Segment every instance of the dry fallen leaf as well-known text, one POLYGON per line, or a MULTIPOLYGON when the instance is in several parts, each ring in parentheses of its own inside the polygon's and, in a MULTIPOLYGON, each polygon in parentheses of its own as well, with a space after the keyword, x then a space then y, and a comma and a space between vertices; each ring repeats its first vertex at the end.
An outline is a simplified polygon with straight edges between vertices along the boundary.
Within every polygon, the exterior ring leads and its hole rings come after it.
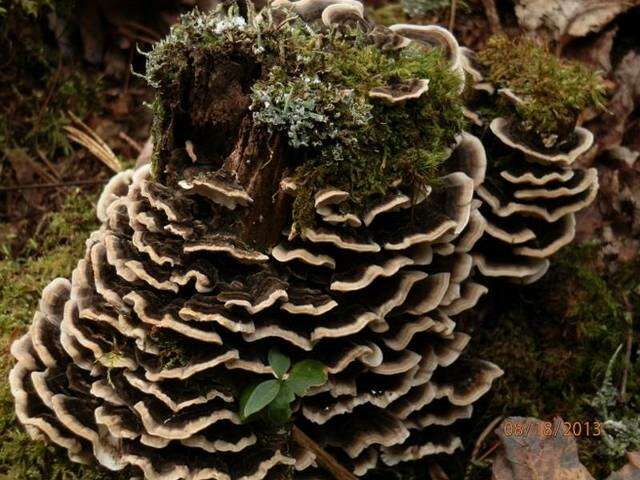
POLYGON ((516 0, 515 11, 520 25, 524 28, 533 31, 543 29, 548 31, 553 38, 558 39, 564 36, 581 37, 593 32, 599 31, 618 15, 639 4, 638 0, 516 0))
MULTIPOLYGON (((554 418, 553 424, 533 418, 519 417, 509 417, 504 420, 495 431, 502 443, 493 464, 492 480, 595 480, 579 461, 577 445, 573 436, 564 434, 564 421, 559 417, 554 418)), ((640 480, 640 452, 628 452, 628 463, 624 467, 608 476, 605 480, 640 480)))
POLYGON ((632 50, 621 59, 614 72, 614 78, 618 88, 616 92, 607 105, 607 110, 597 119, 587 126, 594 134, 597 139, 597 153, 620 145, 626 132, 629 119, 640 100, 640 56, 632 50))
POLYGON ((606 480, 640 480, 640 452, 629 452, 627 456, 629 463, 618 471, 611 474, 606 480))
POLYGON ((509 417, 503 421, 497 429, 496 433, 502 442, 502 446, 498 453, 493 465, 493 480, 593 480, 592 476, 579 461, 577 447, 574 437, 564 435, 564 421, 556 416, 550 430, 551 435, 544 435, 545 422, 533 418, 517 417, 509 417), (511 429, 506 427, 510 425, 516 427, 511 429))

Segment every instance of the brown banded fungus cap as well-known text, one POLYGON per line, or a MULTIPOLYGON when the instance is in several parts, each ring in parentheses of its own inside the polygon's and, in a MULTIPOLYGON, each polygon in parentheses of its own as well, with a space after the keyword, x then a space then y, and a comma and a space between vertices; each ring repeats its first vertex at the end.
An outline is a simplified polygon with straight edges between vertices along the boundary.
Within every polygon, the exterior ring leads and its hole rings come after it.
MULTIPOLYGON (((483 203, 480 210, 486 222, 485 235, 477 246, 473 256, 481 274, 491 277, 506 277, 522 283, 532 283, 542 277, 549 268, 549 258, 574 239, 576 228, 575 214, 589 205, 595 198, 598 188, 598 177, 596 168, 583 169, 573 167, 574 162, 591 147, 593 140, 592 132, 577 126, 568 138, 552 147, 545 147, 542 141, 536 142, 517 128, 513 119, 498 117, 491 120, 490 129, 498 146, 494 151, 500 151, 508 160, 495 169, 489 169, 487 182, 477 188, 476 194, 483 203)), ((517 104, 524 101, 509 89, 499 89, 500 95, 517 104)))
MULTIPOLYGON (((299 151, 286 150, 271 131, 257 128, 243 93, 258 70, 251 59, 246 69, 220 61, 207 75, 207 97, 180 91, 192 110, 176 107, 169 120, 157 112, 155 163, 114 177, 99 200, 100 229, 92 234, 70 280, 57 278, 45 289, 30 330, 11 347, 17 362, 9 377, 18 418, 32 437, 49 441, 67 450, 72 461, 97 462, 113 471, 129 467, 149 480, 207 479, 228 480, 276 479, 288 471, 294 478, 327 478, 312 453, 289 443, 286 429, 271 431, 261 422, 243 422, 238 413, 239 391, 253 381, 274 378, 266 353, 275 347, 295 361, 317 359, 327 367, 328 381, 295 402, 292 422, 361 478, 376 468, 454 452, 462 446, 456 431, 458 421, 471 417, 475 403, 503 372, 491 363, 463 357, 470 336, 456 330, 456 317, 475 306, 487 289, 474 280, 472 253, 486 226, 473 193, 485 182, 486 156, 481 142, 468 132, 455 132, 433 184, 410 184, 400 177, 357 209, 352 202, 358 192, 341 185, 326 184, 310 193, 312 222, 300 223, 292 215, 291 202, 308 186, 293 171, 299 151)), ((203 29, 207 35, 243 35, 256 20, 219 12, 205 17, 194 16, 176 30, 173 39, 185 49, 194 47, 189 36, 203 29)), ((354 1, 303 0, 281 3, 310 23, 330 16, 326 10, 341 4, 349 15, 362 7, 354 1)), ((446 42, 448 55, 458 50, 455 39, 438 28, 415 31, 404 27, 395 33, 423 43, 446 42)), ((432 93, 425 91, 376 108, 408 108, 432 93)), ((560 197, 581 195, 579 178, 565 187, 560 197)), ((518 186, 523 203, 536 194, 518 186)), ((547 193, 543 202, 558 201, 554 193, 547 193)), ((204 72, 188 71, 190 81, 204 72)), ((448 68, 458 69, 457 59, 448 68)))

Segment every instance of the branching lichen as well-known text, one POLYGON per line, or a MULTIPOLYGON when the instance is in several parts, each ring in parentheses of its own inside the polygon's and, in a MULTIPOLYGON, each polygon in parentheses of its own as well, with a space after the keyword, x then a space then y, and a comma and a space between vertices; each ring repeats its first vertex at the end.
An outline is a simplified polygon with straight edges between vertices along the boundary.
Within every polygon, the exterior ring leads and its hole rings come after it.
POLYGON ((503 35, 498 35, 489 39, 484 49, 479 52, 478 58, 489 70, 489 80, 501 88, 509 88, 522 99, 522 103, 514 104, 505 100, 503 107, 509 107, 510 115, 515 117, 524 131, 531 132, 541 137, 565 137, 572 132, 579 113, 588 108, 601 109, 604 105, 604 86, 600 74, 577 62, 563 60, 528 39, 511 39, 503 35))
POLYGON ((604 448, 607 455, 615 457, 623 457, 626 452, 637 450, 640 446, 640 418, 636 412, 625 412, 620 403, 620 392, 614 385, 613 379, 615 364, 624 345, 620 345, 609 362, 602 385, 594 397, 590 400, 590 404, 597 412, 603 423, 602 431, 604 448))

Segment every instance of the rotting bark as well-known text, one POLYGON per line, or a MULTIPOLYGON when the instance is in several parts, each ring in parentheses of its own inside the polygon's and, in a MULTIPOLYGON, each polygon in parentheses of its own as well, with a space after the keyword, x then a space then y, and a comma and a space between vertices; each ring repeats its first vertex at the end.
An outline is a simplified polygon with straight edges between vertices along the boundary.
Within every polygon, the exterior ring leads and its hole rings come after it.
POLYGON ((245 242, 268 247, 274 245, 281 234, 290 210, 291 199, 279 189, 279 183, 286 168, 286 146, 279 134, 271 134, 253 125, 249 117, 245 117, 242 123, 234 151, 227 158, 222 169, 235 174, 238 181, 253 199, 252 207, 242 210, 240 237, 245 242))
POLYGON ((200 54, 191 59, 189 68, 182 76, 179 92, 160 93, 160 100, 166 111, 159 127, 161 137, 155 150, 157 179, 170 186, 176 185, 187 168, 200 168, 230 174, 247 192, 253 200, 250 208, 234 210, 224 222, 229 225, 233 224, 239 239, 261 249, 267 249, 277 242, 290 211, 291 200, 279 190, 279 183, 286 169, 287 149, 280 136, 255 125, 249 108, 251 101, 249 96, 250 88, 259 76, 260 68, 248 59, 212 58, 200 54), (187 141, 191 141, 197 160, 195 164, 183 148, 187 141))

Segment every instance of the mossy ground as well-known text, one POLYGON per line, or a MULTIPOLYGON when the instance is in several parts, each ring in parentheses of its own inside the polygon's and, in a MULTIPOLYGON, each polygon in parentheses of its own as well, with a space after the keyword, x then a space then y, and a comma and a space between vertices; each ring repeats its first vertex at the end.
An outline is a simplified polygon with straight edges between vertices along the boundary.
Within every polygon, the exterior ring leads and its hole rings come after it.
MULTIPOLYGON (((0 379, 0 480, 110 480, 129 477, 70 462, 64 450, 31 439, 17 421, 7 378, 13 362, 9 352, 10 344, 26 331, 32 319, 43 288, 56 277, 68 277, 85 250, 84 241, 97 225, 95 214, 96 194, 68 188, 38 191, 30 190, 0 193, 0 232, 0 379), (34 203, 32 193, 40 200, 34 203)), ((55 9, 59 15, 64 15, 71 2, 52 0, 0 0, 0 55, 3 59, 3 68, 0 74, 0 101, 3 106, 0 112, 0 183, 3 187, 18 185, 15 168, 28 170, 28 166, 9 163, 8 153, 17 149, 38 163, 45 157, 65 180, 106 178, 105 168, 98 161, 86 157, 72 146, 64 131, 64 126, 69 124, 68 110, 83 119, 87 113, 101 114, 106 112, 105 86, 98 71, 75 58, 63 58, 46 25, 46 14, 55 9)), ((48 181, 35 176, 34 183, 48 181)))
POLYGON ((0 117, 0 159, 4 161, 7 149, 23 148, 35 157, 38 151, 50 158, 57 154, 68 155, 73 151, 63 128, 71 122, 66 112, 71 111, 82 119, 90 109, 97 109, 102 89, 99 76, 82 70, 75 62, 63 58, 61 53, 50 45, 46 33, 36 26, 53 7, 54 1, 33 1, 23 0, 10 3, 5 12, 0 14, 3 27, 0 36, 0 51, 8 61, 0 74, 0 101, 3 107, 0 117))
MULTIPOLYGON (((48 214, 43 223, 44 227, 29 241, 23 256, 17 258, 7 255, 0 263, 0 335, 0 377, 6 379, 13 362, 9 352, 10 344, 27 330, 36 308, 42 290, 50 281, 59 276, 68 277, 84 251, 84 242, 91 231, 97 227, 94 198, 79 191, 71 191, 67 197, 61 210, 48 214)), ((70 462, 63 450, 31 440, 15 418, 13 398, 6 380, 0 384, 0 480, 96 480, 117 479, 118 475, 70 462)))
MULTIPOLYGON (((625 343, 633 321, 628 312, 631 307, 639 305, 637 291, 640 280, 640 262, 636 261, 621 267, 616 273, 609 273, 599 261, 598 245, 569 246, 555 258, 550 272, 538 283, 525 287, 492 288, 492 305, 486 313, 485 320, 476 326, 470 348, 470 355, 494 362, 505 370, 505 375, 496 383, 486 399, 479 404, 473 430, 469 433, 467 441, 472 445, 482 429, 496 416, 531 416, 546 420, 558 415, 568 422, 591 422, 603 420, 590 404, 602 384, 609 360, 620 345, 625 343)), ((580 437, 578 443, 581 460, 596 478, 602 478, 625 463, 624 458, 612 456, 605 451, 601 437, 580 437)), ((640 410, 640 383, 638 377, 640 366, 633 355, 627 384, 628 398, 615 408, 620 416, 637 415, 640 410)), ((485 479, 490 477, 489 464, 480 464, 469 468, 468 479, 485 479)), ((620 387, 623 362, 619 361, 614 371, 614 386, 620 387)), ((485 449, 492 444, 488 440, 485 449)))
MULTIPOLYGON (((142 105, 144 97, 143 82, 133 78, 128 81, 121 77, 114 60, 97 65, 83 61, 80 28, 84 17, 74 10, 74 0, 0 0, 0 55, 3 67, 0 73, 0 208, 0 243, 14 254, 19 254, 24 247, 24 239, 34 234, 45 212, 60 208, 67 191, 63 188, 20 189, 25 185, 73 182, 77 180, 106 181, 113 172, 85 149, 72 144, 64 128, 73 122, 70 113, 81 119, 101 137, 116 153, 124 164, 137 153, 135 142, 143 143, 150 117, 146 107, 142 105), (66 25, 63 34, 57 35, 52 31, 52 25, 66 25), (129 137, 119 137, 124 132, 129 137)), ((136 66, 140 57, 132 57, 136 66)))

